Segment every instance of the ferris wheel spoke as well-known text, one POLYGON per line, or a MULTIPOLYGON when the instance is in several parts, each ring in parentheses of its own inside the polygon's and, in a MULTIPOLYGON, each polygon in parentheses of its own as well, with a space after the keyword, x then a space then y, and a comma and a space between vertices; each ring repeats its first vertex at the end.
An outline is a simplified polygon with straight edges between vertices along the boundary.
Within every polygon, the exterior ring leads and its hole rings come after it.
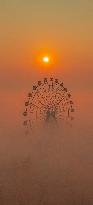
MULTIPOLYGON (((45 101, 45 97, 44 99, 43 94, 42 96, 40 92, 37 92, 37 94, 39 93, 42 99, 45 101)), ((38 96, 39 99, 39 95, 36 96, 38 96)))
POLYGON ((64 102, 64 98, 63 98, 56 104, 59 105, 63 100, 64 102))
POLYGON ((45 103, 44 105, 41 101, 38 102, 44 107, 46 107, 45 103))
POLYGON ((39 109, 41 108, 39 107, 33 103, 28 104, 31 106, 31 105, 39 109))

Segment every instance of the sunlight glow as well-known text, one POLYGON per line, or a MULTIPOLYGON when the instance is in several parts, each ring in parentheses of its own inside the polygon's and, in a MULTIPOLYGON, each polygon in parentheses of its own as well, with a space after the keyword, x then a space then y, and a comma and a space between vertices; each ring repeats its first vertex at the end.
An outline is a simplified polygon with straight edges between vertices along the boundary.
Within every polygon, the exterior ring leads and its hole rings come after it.
POLYGON ((42 59, 43 62, 45 63, 49 63, 50 62, 50 58, 48 56, 44 56, 42 59))

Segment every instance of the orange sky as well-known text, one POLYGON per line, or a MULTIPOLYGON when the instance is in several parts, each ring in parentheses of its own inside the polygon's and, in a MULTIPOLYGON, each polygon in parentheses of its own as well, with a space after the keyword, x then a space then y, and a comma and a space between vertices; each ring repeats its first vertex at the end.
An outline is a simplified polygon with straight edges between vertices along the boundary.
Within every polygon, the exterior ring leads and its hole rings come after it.
MULTIPOLYGON (((36 0, 32 1, 26 1, 22 2, 21 0, 11 1, 12 0, 0 2, 0 91, 3 96, 2 103, 2 108, 6 107, 8 97, 10 100, 9 106, 11 111, 15 107, 15 103, 11 103, 17 94, 23 96, 31 87, 33 83, 45 76, 56 76, 64 81, 65 84, 76 98, 81 98, 86 100, 86 96, 88 95, 89 102, 93 100, 93 94, 92 96, 93 88, 93 22, 93 2, 85 0, 80 0, 76 2, 72 0, 71 1, 49 0, 45 2, 36 0), (43 53, 49 53, 52 57, 52 64, 46 68, 37 60, 40 55, 43 55, 43 53)), ((16 100, 20 102, 20 97, 16 100)), ((3 119, 3 113, 1 110, 2 117, 3 119)))

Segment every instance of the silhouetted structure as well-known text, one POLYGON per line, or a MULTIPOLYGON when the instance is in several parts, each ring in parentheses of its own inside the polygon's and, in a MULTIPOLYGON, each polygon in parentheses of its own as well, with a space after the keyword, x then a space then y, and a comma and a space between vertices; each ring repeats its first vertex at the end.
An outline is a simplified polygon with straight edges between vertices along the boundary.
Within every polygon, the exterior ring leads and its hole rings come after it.
POLYGON ((26 102, 25 103, 25 110, 23 114, 25 118, 24 122, 24 126, 25 126, 27 130, 31 128, 32 128, 33 124, 34 124, 37 122, 42 121, 48 122, 52 120, 59 121, 69 122, 74 119, 72 114, 74 111, 74 104, 71 98, 71 94, 68 91, 66 87, 65 89, 63 82, 61 82, 57 79, 51 78, 50 79, 44 78, 43 81, 37 81, 39 82, 35 85, 33 85, 32 91, 28 93, 28 97, 26 102))

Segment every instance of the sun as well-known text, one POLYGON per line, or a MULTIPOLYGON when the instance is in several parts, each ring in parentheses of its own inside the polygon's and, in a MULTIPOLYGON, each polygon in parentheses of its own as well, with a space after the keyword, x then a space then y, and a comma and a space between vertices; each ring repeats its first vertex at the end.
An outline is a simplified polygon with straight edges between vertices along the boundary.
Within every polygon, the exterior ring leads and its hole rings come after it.
POLYGON ((50 60, 51 59, 47 56, 43 56, 42 61, 43 63, 48 64, 49 64, 50 60))
POLYGON ((53 64, 55 63, 54 58, 55 60, 53 53, 52 55, 52 51, 51 53, 49 52, 40 51, 42 52, 38 53, 37 54, 36 60, 37 66, 38 64, 40 68, 44 68, 44 69, 48 68, 52 68, 53 64))

